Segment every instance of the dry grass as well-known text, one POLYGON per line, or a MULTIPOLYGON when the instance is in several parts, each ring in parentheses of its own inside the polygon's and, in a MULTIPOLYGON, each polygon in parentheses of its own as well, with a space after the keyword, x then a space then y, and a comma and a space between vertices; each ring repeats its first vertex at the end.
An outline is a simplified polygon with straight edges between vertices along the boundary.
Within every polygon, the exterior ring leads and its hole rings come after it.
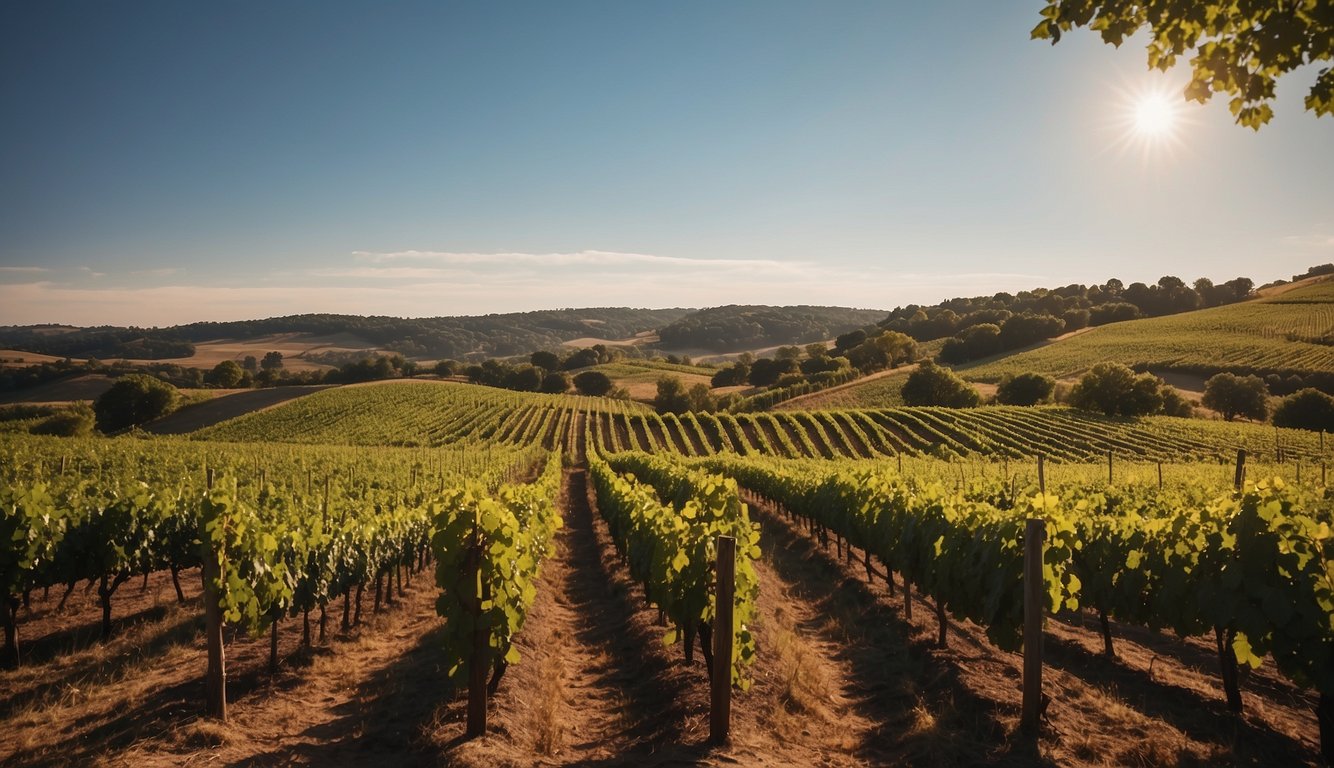
POLYGON ((775 655, 781 676, 783 701, 792 712, 828 719, 828 709, 833 697, 831 675, 822 663, 820 656, 793 628, 787 611, 780 608, 775 611, 775 626, 771 630, 769 651, 775 655))

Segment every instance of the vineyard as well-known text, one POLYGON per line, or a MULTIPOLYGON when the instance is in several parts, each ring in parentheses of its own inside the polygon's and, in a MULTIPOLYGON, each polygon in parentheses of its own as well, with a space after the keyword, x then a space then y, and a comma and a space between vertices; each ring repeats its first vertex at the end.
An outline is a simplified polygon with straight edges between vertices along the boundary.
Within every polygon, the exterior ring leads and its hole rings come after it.
POLYGON ((1308 431, 1270 428, 1259 425, 1156 417, 1132 421, 1108 419, 1067 408, 999 406, 973 409, 918 407, 864 410, 786 411, 753 414, 697 413, 681 415, 606 411, 590 416, 595 440, 608 450, 676 453, 696 457, 723 452, 785 458, 876 458, 906 456, 1020 458, 1041 455, 1059 461, 1082 462, 1105 457, 1108 451, 1123 459, 1146 461, 1228 461, 1239 448, 1274 461, 1317 461, 1329 453, 1322 436, 1308 431))
MULTIPOLYGON (((627 401, 524 394, 464 385, 409 382, 330 389, 181 438, 65 439, 3 434, 0 576, 5 586, 2 714, 11 736, 0 742, 0 765, 84 763, 103 732, 126 763, 174 764, 206 742, 226 761, 254 761, 258 744, 291 740, 295 721, 306 723, 304 750, 350 708, 377 737, 354 740, 366 761, 405 759, 475 765, 600 761, 631 764, 650 755, 787 762, 972 764, 983 752, 1026 765, 1022 744, 1060 764, 1315 762, 1334 742, 1334 506, 1324 488, 1333 450, 1318 433, 1179 419, 1108 420, 1057 407, 917 408, 660 415, 627 401), (54 674, 85 689, 118 690, 131 667, 151 714, 127 720, 115 694, 96 701, 49 682, 54 674), (274 713, 291 691, 343 703, 274 713), (70 721, 80 739, 50 739, 70 721), (107 666, 107 652, 133 666, 107 666)), ((305 763, 302 751, 272 758, 305 763)))

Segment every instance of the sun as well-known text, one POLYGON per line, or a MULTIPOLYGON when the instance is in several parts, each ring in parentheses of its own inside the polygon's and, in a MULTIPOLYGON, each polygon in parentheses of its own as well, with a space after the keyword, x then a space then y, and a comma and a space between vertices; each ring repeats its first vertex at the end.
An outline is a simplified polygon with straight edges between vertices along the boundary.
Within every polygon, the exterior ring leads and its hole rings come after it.
POLYGON ((1115 86, 1103 112, 1107 149, 1120 153, 1139 156, 1144 166, 1157 166, 1173 160, 1179 155, 1189 152, 1194 124, 1191 110, 1184 100, 1180 87, 1156 78, 1152 81, 1140 80, 1115 86))
POLYGON ((1168 100, 1165 94, 1157 92, 1149 92, 1141 95, 1134 106, 1133 129, 1140 136, 1146 138, 1169 137, 1174 131, 1177 121, 1177 110, 1174 102, 1168 100))

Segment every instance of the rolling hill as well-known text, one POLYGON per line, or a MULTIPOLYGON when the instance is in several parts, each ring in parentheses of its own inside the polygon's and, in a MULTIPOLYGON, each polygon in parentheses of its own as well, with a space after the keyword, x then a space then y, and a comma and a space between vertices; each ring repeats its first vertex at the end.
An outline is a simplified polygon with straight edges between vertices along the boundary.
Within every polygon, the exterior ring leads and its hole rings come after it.
POLYGON ((995 382, 1004 376, 1032 371, 1060 378, 1073 378, 1099 362, 1113 361, 1140 368, 1208 376, 1221 371, 1261 375, 1276 374, 1281 376, 1334 373, 1334 281, 1322 281, 1300 286, 1274 296, 1236 304, 1161 317, 1112 323, 1034 349, 957 367, 960 374, 974 381, 995 382))

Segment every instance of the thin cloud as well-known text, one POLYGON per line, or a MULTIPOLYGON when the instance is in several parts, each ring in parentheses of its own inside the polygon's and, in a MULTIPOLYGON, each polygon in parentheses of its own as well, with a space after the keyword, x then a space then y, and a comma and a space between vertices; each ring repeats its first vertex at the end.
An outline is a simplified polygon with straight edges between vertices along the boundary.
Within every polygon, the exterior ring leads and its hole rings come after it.
POLYGON ((7 273, 43 273, 51 271, 47 268, 30 266, 0 266, 0 272, 7 273))

